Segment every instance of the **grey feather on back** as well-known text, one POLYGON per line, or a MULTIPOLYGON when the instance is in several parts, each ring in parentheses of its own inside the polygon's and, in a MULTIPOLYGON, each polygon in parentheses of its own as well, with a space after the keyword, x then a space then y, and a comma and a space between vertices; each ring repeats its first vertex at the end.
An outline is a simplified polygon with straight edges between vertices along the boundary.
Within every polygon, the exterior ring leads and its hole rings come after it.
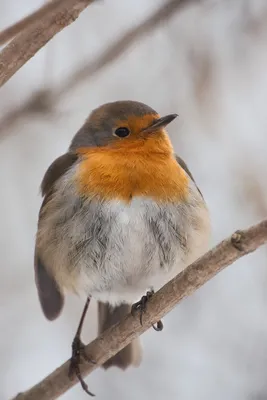
MULTIPOLYGON (((35 271, 35 280, 38 292, 39 300, 44 314, 50 321, 58 317, 64 305, 64 295, 61 293, 57 284, 53 277, 48 272, 48 268, 42 263, 41 257, 42 249, 38 248, 38 243, 36 240, 35 249, 34 265, 35 271)), ((66 153, 55 160, 50 166, 46 172, 41 185, 42 194, 44 198, 39 214, 39 222, 42 217, 42 213, 41 212, 43 207, 47 202, 53 193, 53 187, 55 183, 76 161, 78 157, 76 154, 66 153)))
POLYGON ((42 194, 43 196, 48 194, 51 190, 55 182, 76 162, 78 158, 77 154, 68 152, 59 157, 50 165, 45 174, 41 184, 41 188, 42 194))
POLYGON ((188 167, 187 166, 187 165, 182 158, 181 158, 177 155, 175 155, 176 160, 178 163, 184 170, 195 184, 195 185, 202 197, 203 199, 203 196, 194 179, 188 167))

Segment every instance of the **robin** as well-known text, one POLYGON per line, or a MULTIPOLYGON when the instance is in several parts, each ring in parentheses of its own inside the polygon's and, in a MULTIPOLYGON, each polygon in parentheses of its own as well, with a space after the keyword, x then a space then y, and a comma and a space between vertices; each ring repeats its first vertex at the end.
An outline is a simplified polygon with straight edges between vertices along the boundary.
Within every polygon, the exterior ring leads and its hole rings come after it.
MULTIPOLYGON (((71 373, 76 373, 84 389, 91 395, 79 371, 79 361, 84 346, 80 338, 82 325, 91 297, 95 298, 98 302, 99 333, 118 321, 132 309, 143 310, 147 301, 151 295, 207 250, 210 232, 209 213, 202 195, 184 161, 175 154, 165 128, 178 114, 172 114, 162 117, 154 110, 143 103, 132 101, 118 101, 105 104, 94 110, 73 139, 67 152, 55 160, 46 171, 41 187, 44 198, 40 209, 35 251, 35 277, 41 306, 45 316, 51 321, 58 317, 64 305, 64 292, 85 293, 87 299, 80 323, 72 345, 71 373)), ((141 351, 139 341, 135 340, 104 364, 104 369, 114 365, 124 369, 131 365, 140 365, 141 351)), ((160 330, 163 325, 159 322, 156 328, 160 330)))

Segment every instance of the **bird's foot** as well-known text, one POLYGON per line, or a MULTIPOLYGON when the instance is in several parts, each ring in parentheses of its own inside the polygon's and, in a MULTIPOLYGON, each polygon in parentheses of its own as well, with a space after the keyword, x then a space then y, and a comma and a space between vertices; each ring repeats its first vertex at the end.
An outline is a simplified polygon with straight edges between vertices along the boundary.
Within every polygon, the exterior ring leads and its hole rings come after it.
POLYGON ((155 324, 157 325, 152 324, 152 326, 154 330, 160 332, 158 331, 162 331, 164 326, 161 320, 160 320, 155 324))
MULTIPOLYGON (((150 290, 152 291, 148 291, 145 296, 142 296, 141 300, 133 304, 131 310, 131 314, 134 316, 138 311, 140 314, 140 323, 142 326, 143 322, 143 315, 146 311, 146 307, 148 302, 154 294, 154 290, 150 290)), ((152 325, 155 330, 158 331, 159 331, 163 330, 163 325, 162 321, 158 321, 156 324, 156 326, 152 325)))
POLYGON ((79 336, 75 336, 75 337, 72 344, 72 354, 70 362, 69 371, 69 376, 70 380, 75 374, 78 379, 83 389, 87 394, 91 396, 95 396, 94 394, 89 391, 88 386, 83 379, 81 374, 80 367, 81 359, 83 359, 87 362, 91 363, 96 364, 96 361, 92 359, 87 355, 85 351, 85 347, 81 340, 79 336))

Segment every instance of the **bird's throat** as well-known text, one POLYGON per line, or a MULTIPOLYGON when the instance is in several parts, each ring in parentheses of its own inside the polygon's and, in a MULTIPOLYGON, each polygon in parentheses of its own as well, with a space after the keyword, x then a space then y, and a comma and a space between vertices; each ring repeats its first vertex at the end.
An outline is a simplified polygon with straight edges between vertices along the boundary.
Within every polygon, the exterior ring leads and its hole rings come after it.
POLYGON ((77 182, 78 190, 80 194, 91 198, 96 197, 102 200, 120 200, 128 203, 135 197, 140 196, 150 198, 158 202, 170 202, 185 201, 188 193, 188 177, 184 171, 177 162, 173 154, 171 145, 165 142, 165 146, 160 145, 155 141, 154 145, 144 146, 129 146, 114 148, 98 148, 84 149, 80 151, 83 159, 80 164, 77 171, 77 182))

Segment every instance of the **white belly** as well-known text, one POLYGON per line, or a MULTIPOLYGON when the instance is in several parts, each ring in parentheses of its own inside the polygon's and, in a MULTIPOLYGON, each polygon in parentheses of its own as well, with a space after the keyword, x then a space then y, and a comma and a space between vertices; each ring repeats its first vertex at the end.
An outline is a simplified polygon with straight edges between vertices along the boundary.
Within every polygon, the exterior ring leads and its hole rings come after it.
POLYGON ((39 246, 42 250, 42 259, 46 266, 50 268, 60 288, 90 295, 99 300, 117 304, 123 302, 131 303, 136 301, 150 289, 157 290, 207 250, 209 241, 210 231, 209 215, 203 199, 193 183, 191 181, 187 202, 160 204, 146 197, 134 197, 129 205, 117 200, 102 202, 95 199, 83 199, 77 196, 69 178, 59 183, 52 200, 48 201, 46 215, 39 226, 38 239, 39 246))
POLYGON ((109 238, 106 246, 105 253, 97 268, 92 268, 86 255, 81 262, 87 265, 86 269, 81 265, 77 291, 82 291, 101 301, 116 304, 123 302, 132 303, 139 300, 142 295, 152 288, 156 291, 186 267, 192 261, 205 252, 207 248, 209 231, 208 226, 208 215, 205 207, 199 205, 194 208, 183 205, 176 205, 160 206, 152 200, 141 198, 136 198, 128 205, 115 200, 102 206, 102 212, 105 220, 110 220, 110 230, 108 234, 109 238))

